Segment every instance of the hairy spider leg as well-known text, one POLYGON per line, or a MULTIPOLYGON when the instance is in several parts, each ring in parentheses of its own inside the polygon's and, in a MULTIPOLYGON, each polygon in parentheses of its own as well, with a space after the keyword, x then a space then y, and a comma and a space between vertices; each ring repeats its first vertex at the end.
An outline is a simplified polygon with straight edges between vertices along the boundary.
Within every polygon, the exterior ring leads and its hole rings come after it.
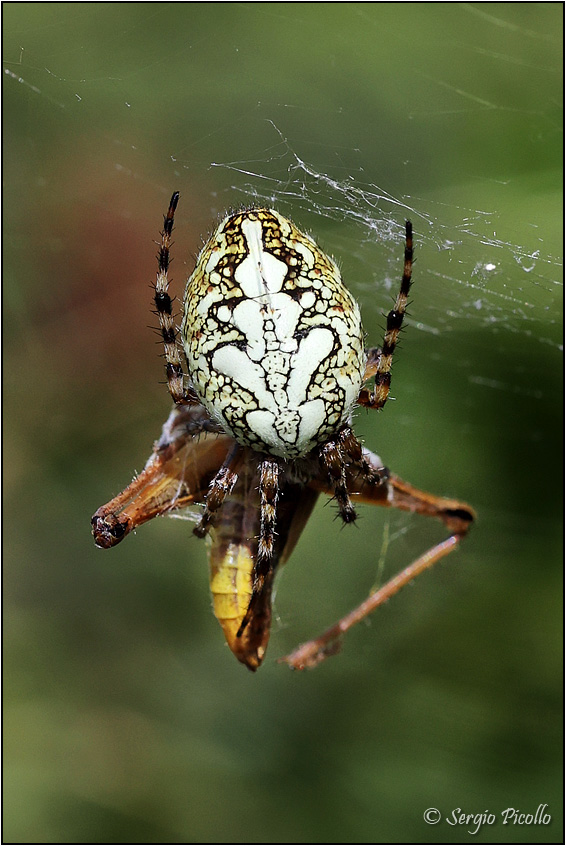
MULTIPOLYGON (((406 226, 404 260, 404 269, 399 292, 393 309, 388 313, 384 341, 375 368, 375 376, 374 389, 371 393, 365 388, 361 390, 358 399, 359 404, 369 408, 380 410, 385 404, 389 394, 391 378, 391 371, 393 356, 406 310, 411 283, 413 252, 412 223, 406 220, 406 226)), ((373 370, 374 363, 373 361, 367 365, 373 370)), ((376 350, 368 351, 375 354, 376 350)))
POLYGON ((363 379, 364 383, 375 376, 379 362, 382 350, 378 347, 373 347, 365 350, 366 356, 367 357, 365 370, 363 379))
POLYGON ((258 548, 258 563, 263 560, 268 561, 272 558, 274 541, 278 496, 279 498, 279 463, 275 459, 270 457, 262 460, 260 468, 260 503, 261 513, 260 534, 258 548))
POLYGON ((200 520, 193 530, 197 537, 202 538, 207 534, 210 524, 216 513, 221 507, 227 497, 232 491, 238 479, 238 472, 244 456, 244 451, 240 445, 234 442, 223 464, 213 479, 205 501, 205 507, 200 520))
POLYGON ((376 468, 365 458, 362 446, 352 429, 350 425, 343 427, 339 434, 339 442, 341 449, 351 460, 356 467, 360 468, 364 482, 371 485, 381 484, 388 478, 389 474, 386 467, 376 468))
POLYGON ((335 498, 338 505, 340 515, 345 523, 351 523, 355 521, 357 516, 349 495, 346 477, 346 466, 345 461, 337 440, 329 440, 320 447, 319 454, 320 458, 323 465, 327 471, 331 482, 335 498))
POLYGON ((269 457, 262 460, 259 467, 260 479, 259 489, 260 495, 260 533, 258 543, 257 559, 254 566, 252 595, 248 607, 237 632, 237 637, 240 637, 254 616, 255 609, 264 591, 267 578, 273 567, 273 557, 279 488, 280 466, 276 459, 269 457))
POLYGON ((190 392, 186 392, 184 386, 184 375, 177 340, 177 335, 172 308, 172 301, 168 292, 169 284, 168 272, 169 264, 169 255, 175 212, 179 198, 179 192, 175 192, 172 196, 167 214, 165 215, 158 257, 158 271, 155 286, 155 292, 154 299, 164 345, 168 388, 173 400, 178 405, 196 401, 196 397, 190 392))

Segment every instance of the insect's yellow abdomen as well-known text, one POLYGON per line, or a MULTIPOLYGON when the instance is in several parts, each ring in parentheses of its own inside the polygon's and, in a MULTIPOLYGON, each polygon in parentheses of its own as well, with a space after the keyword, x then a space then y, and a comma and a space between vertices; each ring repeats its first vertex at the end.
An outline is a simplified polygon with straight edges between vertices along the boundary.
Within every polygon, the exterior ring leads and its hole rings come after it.
POLYGON ((250 553, 249 544, 229 544, 222 557, 215 556, 210 550, 210 588, 212 596, 214 613, 222 628, 227 642, 233 652, 241 653, 240 643, 236 636, 241 623, 247 610, 252 593, 252 574, 254 563, 250 553))

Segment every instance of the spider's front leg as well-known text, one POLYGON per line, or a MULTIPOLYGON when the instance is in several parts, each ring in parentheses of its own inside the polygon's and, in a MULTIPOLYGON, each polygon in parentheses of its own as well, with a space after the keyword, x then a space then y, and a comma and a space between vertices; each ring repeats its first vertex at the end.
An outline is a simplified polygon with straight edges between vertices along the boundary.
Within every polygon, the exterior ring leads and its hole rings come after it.
POLYGON ((357 515, 350 498, 347 484, 346 465, 343 453, 340 447, 340 439, 335 440, 329 440, 320 447, 319 455, 323 466, 326 470, 330 479, 338 506, 340 515, 345 523, 351 523, 356 520, 357 515))
POLYGON ((384 467, 377 469, 370 464, 364 456, 362 446, 350 426, 346 425, 340 431, 337 438, 326 442, 320 449, 319 454, 321 462, 329 477, 339 509, 339 513, 345 523, 351 523, 356 520, 357 514, 350 497, 350 483, 347 472, 361 473, 364 482, 371 486, 382 484, 388 477, 388 470, 384 467))
POLYGON ((389 470, 385 467, 375 468, 366 458, 363 453, 362 445, 352 430, 351 426, 347 425, 340 430, 339 438, 339 442, 343 452, 350 458, 354 469, 358 468, 361 472, 364 482, 370 485, 374 485, 381 484, 389 478, 389 470))
POLYGON ((258 568, 259 574, 268 569, 273 555, 276 519, 277 504, 279 496, 279 463, 274 459, 270 458, 262 460, 260 467, 260 503, 261 513, 260 534, 258 546, 258 568))
POLYGON ((244 456, 244 451, 238 444, 234 443, 227 456, 222 466, 212 481, 205 502, 205 508, 199 522, 192 531, 197 537, 202 538, 207 534, 211 521, 235 486, 238 478, 238 471, 244 456))
POLYGON ((236 636, 240 637, 254 616, 254 611, 264 591, 267 577, 273 566, 273 558, 277 509, 277 504, 279 496, 279 487, 280 467, 277 460, 271 457, 262 459, 260 466, 260 482, 259 486, 260 498, 260 532, 258 543, 257 559, 254 567, 252 595, 246 613, 243 618, 236 636))

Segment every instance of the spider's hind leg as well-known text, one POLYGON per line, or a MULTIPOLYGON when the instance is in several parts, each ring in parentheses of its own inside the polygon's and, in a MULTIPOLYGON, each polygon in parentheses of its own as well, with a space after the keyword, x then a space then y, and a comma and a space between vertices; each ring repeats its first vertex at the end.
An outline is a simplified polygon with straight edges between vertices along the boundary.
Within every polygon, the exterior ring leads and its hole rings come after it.
POLYGON ((158 271, 155 286, 154 300, 164 347, 164 355, 166 363, 166 373, 169 392, 176 405, 192 404, 196 403, 196 396, 192 390, 185 390, 183 369, 179 349, 173 311, 173 302, 169 293, 169 278, 168 274, 170 258, 170 251, 175 212, 179 198, 179 192, 175 192, 172 196, 168 210, 165 216, 158 256, 158 271))

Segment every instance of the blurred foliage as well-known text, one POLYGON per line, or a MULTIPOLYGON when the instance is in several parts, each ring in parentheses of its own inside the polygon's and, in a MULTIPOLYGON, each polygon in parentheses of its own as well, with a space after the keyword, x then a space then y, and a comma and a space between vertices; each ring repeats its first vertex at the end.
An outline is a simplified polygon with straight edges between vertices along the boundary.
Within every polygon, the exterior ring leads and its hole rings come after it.
MULTIPOLYGON (((562 836, 561 530, 562 480, 561 288, 551 259, 529 276, 509 250, 499 298, 506 313, 493 325, 473 315, 477 293, 450 283, 452 276, 471 281, 476 264, 493 256, 482 236, 474 242, 478 255, 455 247, 447 258, 420 232, 412 319, 394 368, 395 398, 378 418, 362 414, 357 428, 396 473, 422 488, 464 499, 479 510, 478 526, 460 551, 401 594, 345 640, 343 653, 311 673, 292 674, 274 660, 357 604, 375 580, 384 530, 389 532, 386 571, 393 573, 441 537, 442 529, 420 518, 364 510, 357 529, 341 531, 332 507, 318 507, 279 583, 274 630, 266 663, 254 678, 231 657, 209 607, 205 551, 182 520, 157 519, 110 553, 93 548, 89 517, 140 469, 169 409, 159 352, 147 327, 159 221, 173 188, 181 190, 173 269, 177 291, 217 213, 243 201, 244 186, 282 185, 287 176, 274 123, 301 156, 330 177, 380 185, 424 210, 441 209, 446 224, 464 218, 466 209, 494 209, 499 238, 559 261, 562 249, 562 4, 550 3, 473 4, 321 3, 60 4, 13 3, 4 5, 5 305, 5 840, 12 842, 468 842, 468 826, 425 825, 425 808, 496 814, 499 821, 476 834, 476 842, 559 842, 562 836), (501 825, 500 813, 510 806, 532 813, 545 802, 553 820, 549 826, 501 825), (236 162, 265 181, 212 164, 236 162), (523 298, 534 307, 524 316, 516 304, 523 298)), ((400 272, 400 245, 370 251, 337 221, 317 217, 315 195, 309 210, 297 204, 296 223, 310 226, 339 258, 363 307, 368 337, 378 343, 391 294, 382 282, 400 272)), ((294 213, 290 193, 283 212, 294 213)))

